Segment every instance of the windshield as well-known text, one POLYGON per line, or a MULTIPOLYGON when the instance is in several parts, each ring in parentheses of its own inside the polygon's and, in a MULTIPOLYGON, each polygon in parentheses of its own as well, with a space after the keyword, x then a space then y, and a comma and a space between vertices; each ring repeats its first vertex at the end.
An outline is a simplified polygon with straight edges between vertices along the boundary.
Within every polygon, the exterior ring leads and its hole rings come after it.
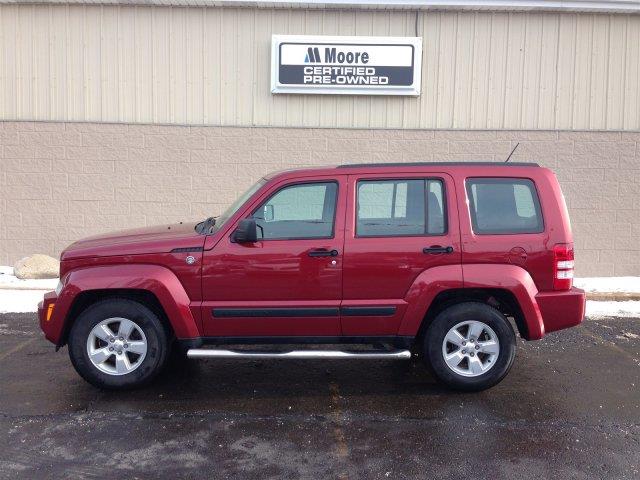
POLYGON ((233 216, 243 204, 267 182, 265 178, 261 179, 253 185, 232 203, 220 216, 216 218, 215 223, 212 231, 217 231, 227 222, 229 218, 233 216))

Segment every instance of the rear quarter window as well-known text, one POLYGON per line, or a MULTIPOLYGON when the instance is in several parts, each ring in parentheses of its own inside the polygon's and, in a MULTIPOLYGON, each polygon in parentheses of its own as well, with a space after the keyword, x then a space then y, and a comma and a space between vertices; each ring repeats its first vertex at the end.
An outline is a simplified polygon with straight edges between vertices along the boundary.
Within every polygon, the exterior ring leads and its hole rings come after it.
POLYGON ((539 199, 534 183, 528 179, 504 178, 470 178, 466 180, 466 185, 473 231, 477 234, 504 234, 539 233, 544 231, 544 224, 541 212, 539 199))

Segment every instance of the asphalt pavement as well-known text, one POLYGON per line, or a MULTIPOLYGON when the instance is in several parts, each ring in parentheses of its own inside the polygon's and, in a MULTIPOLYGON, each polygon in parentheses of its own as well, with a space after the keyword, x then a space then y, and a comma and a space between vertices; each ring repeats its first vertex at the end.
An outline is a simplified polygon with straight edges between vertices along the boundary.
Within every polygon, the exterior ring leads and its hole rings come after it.
POLYGON ((551 334, 537 342, 520 342, 514 368, 501 384, 483 393, 464 394, 452 392, 438 385, 420 363, 408 361, 290 360, 265 361, 197 360, 174 361, 154 384, 143 390, 121 393, 100 391, 85 383, 73 370, 65 348, 57 352, 39 333, 35 314, 0 314, 0 478, 17 479, 163 478, 318 479, 454 478, 459 479, 567 478, 628 479, 640 477, 640 319, 589 319, 577 328, 551 334))

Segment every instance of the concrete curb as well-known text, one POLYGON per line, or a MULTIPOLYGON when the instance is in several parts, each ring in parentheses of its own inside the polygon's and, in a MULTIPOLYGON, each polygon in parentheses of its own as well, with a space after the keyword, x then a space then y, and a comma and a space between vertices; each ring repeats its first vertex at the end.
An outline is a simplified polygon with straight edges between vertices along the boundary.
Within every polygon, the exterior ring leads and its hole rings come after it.
POLYGON ((610 292, 587 292, 587 300, 598 301, 640 301, 640 293, 610 292))
POLYGON ((0 284, 0 291, 4 290, 25 291, 51 291, 55 290, 55 286, 51 287, 47 287, 47 286, 40 287, 34 286, 35 287, 17 286, 1 286, 0 284))

